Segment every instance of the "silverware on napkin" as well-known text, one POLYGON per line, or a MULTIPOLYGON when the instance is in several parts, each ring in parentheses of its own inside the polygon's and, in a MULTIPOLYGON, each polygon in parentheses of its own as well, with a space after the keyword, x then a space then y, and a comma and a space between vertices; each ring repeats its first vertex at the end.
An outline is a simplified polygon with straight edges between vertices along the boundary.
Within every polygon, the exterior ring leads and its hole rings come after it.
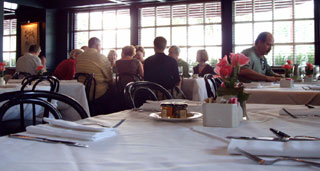
POLYGON ((118 123, 113 126, 112 127, 112 128, 116 128, 122 124, 126 119, 121 119, 118 123))
POLYGON ((293 118, 297 119, 297 116, 294 115, 288 111, 284 108, 281 109, 287 114, 293 118))
POLYGON ((320 140, 320 138, 319 137, 309 136, 301 135, 303 136, 297 135, 299 136, 291 136, 281 131, 277 130, 273 128, 270 128, 270 131, 275 134, 278 138, 285 140, 287 139, 290 140, 290 139, 293 140, 291 139, 298 140, 320 140))
POLYGON ((35 141, 50 143, 58 143, 65 144, 70 146, 81 147, 85 147, 85 148, 89 147, 89 145, 76 142, 63 140, 57 140, 51 139, 40 137, 33 136, 21 135, 15 134, 11 134, 7 136, 11 138, 12 138, 28 140, 35 141))
POLYGON ((254 155, 237 147, 236 150, 241 154, 249 159, 250 159, 255 162, 261 165, 271 165, 277 162, 282 161, 291 161, 298 162, 310 165, 317 167, 320 167, 320 163, 304 160, 303 160, 299 158, 283 157, 279 157, 275 159, 271 160, 265 160, 261 158, 256 155, 254 155))
POLYGON ((283 142, 292 141, 320 141, 320 138, 314 137, 307 137, 303 136, 293 137, 284 138, 274 137, 255 137, 239 136, 228 136, 225 138, 232 139, 237 139, 248 140, 252 140, 269 141, 279 141, 283 142))

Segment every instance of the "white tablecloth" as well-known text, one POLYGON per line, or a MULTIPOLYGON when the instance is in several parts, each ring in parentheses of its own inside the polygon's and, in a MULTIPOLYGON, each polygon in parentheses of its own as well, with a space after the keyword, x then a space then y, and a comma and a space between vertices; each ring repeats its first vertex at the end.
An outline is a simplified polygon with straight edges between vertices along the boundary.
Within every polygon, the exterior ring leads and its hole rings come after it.
MULTIPOLYGON (((90 114, 87 99, 85 92, 85 88, 83 84, 75 81, 73 80, 69 81, 63 80, 60 83, 59 93, 67 95, 73 98, 80 103, 81 106, 86 110, 88 114, 90 114)), ((74 109, 67 105, 61 102, 57 103, 58 108, 61 112, 63 119, 68 120, 77 120, 81 119, 74 109)), ((8 88, 0 87, 0 93, 12 91, 16 91, 20 90, 19 81, 15 80, 13 80, 8 82, 8 88), (10 87, 10 85, 18 85, 15 87, 10 87)), ((37 86, 37 90, 49 90, 49 86, 45 83, 41 83, 41 84, 37 86)))
POLYGON ((185 95, 187 99, 195 101, 204 101, 204 99, 208 98, 207 94, 206 85, 205 87, 205 82, 204 78, 196 78, 198 79, 190 78, 184 78, 182 81, 181 88, 185 95))
POLYGON ((276 84, 264 86, 263 85, 256 88, 246 88, 245 91, 250 94, 249 98, 247 102, 248 103, 269 104, 292 104, 303 105, 305 104, 320 105, 320 91, 318 90, 305 90, 301 87, 314 86, 314 84, 308 84, 296 83, 293 88, 280 88, 280 84, 276 84))
MULTIPOLYGON (((220 128, 202 127, 202 118, 189 122, 169 122, 157 121, 149 117, 150 113, 128 110, 109 115, 103 115, 95 117, 96 121, 119 121, 119 119, 126 118, 126 121, 119 127, 117 136, 95 142, 84 142, 91 146, 88 148, 81 148, 68 146, 61 144, 54 144, 15 139, 11 139, 7 137, 0 137, 0 149, 1 153, 0 168, 7 170, 30 170, 34 171, 41 170, 66 170, 70 171, 77 170, 92 170, 96 171, 113 170, 178 170, 184 171, 205 170, 264 170, 268 171, 273 170, 318 170, 316 168, 298 163, 290 162, 280 162, 271 166, 259 165, 244 157, 239 155, 228 155, 227 150, 229 140, 224 137, 229 136, 274 136, 269 130, 270 127, 281 130, 291 135, 307 135, 320 136, 319 130, 320 126, 320 118, 307 118, 293 119, 286 116, 279 116, 279 109, 284 106, 249 104, 247 107, 248 113, 251 120, 242 122, 238 128, 220 128)), ((319 163, 320 160, 313 160, 319 163)))

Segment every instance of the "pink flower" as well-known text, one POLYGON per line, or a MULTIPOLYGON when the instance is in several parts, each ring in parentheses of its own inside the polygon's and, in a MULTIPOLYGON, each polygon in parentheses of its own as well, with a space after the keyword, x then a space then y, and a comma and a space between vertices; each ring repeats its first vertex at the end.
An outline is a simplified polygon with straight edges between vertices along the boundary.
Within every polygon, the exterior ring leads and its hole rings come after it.
POLYGON ((5 71, 5 65, 7 65, 3 62, 1 62, 0 65, 0 71, 5 71))
POLYGON ((43 68, 42 64, 41 66, 40 64, 36 69, 36 71, 41 71, 43 68))
POLYGON ((228 77, 231 75, 233 69, 231 65, 227 65, 220 67, 218 65, 215 69, 215 72, 223 78, 227 78, 228 77))
POLYGON ((309 63, 306 64, 309 70, 313 70, 313 64, 309 63))
POLYGON ((288 69, 291 70, 293 68, 292 65, 286 64, 282 66, 284 69, 288 69))
POLYGON ((287 62, 290 66, 291 65, 294 63, 289 59, 288 58, 287 62))
POLYGON ((250 60, 248 57, 240 53, 235 54, 231 53, 230 52, 230 57, 232 62, 232 66, 234 67, 239 66, 243 66, 247 64, 250 60))
POLYGON ((229 64, 227 56, 226 55, 221 59, 219 59, 219 63, 216 65, 219 67, 223 67, 229 64))

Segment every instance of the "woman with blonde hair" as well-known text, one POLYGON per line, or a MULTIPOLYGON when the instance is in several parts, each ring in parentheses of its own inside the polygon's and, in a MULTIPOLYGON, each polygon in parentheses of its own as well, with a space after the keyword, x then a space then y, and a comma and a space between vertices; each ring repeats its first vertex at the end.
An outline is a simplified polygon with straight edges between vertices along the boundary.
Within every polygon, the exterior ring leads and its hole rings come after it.
POLYGON ((139 45, 135 46, 136 50, 136 54, 133 58, 137 59, 138 60, 143 64, 144 62, 145 51, 143 47, 139 45))
POLYGON ((116 73, 116 67, 117 53, 115 50, 110 50, 107 57, 111 65, 113 73, 116 73))
POLYGON ((214 74, 214 70, 213 69, 210 65, 205 62, 208 61, 208 54, 206 50, 204 49, 200 50, 198 50, 197 53, 197 61, 199 64, 194 67, 193 66, 193 71, 194 73, 192 74, 198 74, 199 77, 203 77, 206 74, 214 74))

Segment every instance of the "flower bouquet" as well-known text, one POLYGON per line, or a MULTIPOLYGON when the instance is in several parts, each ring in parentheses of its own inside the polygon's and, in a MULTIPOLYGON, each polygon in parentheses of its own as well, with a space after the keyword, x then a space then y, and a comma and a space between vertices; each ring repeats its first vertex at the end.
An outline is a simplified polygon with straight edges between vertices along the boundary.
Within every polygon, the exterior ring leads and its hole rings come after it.
POLYGON ((304 79, 304 82, 312 82, 313 80, 313 71, 314 67, 313 69, 313 64, 309 63, 307 63, 305 69, 305 73, 306 75, 304 79))
POLYGON ((39 65, 36 69, 38 75, 42 75, 43 73, 43 68, 45 68, 41 65, 39 65))
POLYGON ((0 73, 1 71, 0 78, 0 85, 4 85, 5 83, 4 77, 5 73, 5 67, 6 63, 2 62, 0 62, 0 73))
POLYGON ((294 82, 292 78, 291 79, 292 75, 293 65, 292 61, 288 59, 287 62, 288 63, 282 66, 284 68, 285 72, 285 79, 280 80, 280 87, 285 88, 292 88, 293 86, 293 82, 294 82))
POLYGON ((291 64, 293 64, 291 60, 287 60, 287 64, 286 64, 282 66, 285 70, 285 77, 287 78, 291 78, 292 74, 293 65, 291 64))
MULTIPOLYGON (((223 82, 217 91, 217 95, 220 96, 232 96, 236 97, 237 101, 239 101, 241 106, 242 107, 244 116, 248 118, 246 114, 245 103, 249 96, 249 94, 245 93, 243 84, 238 80, 238 75, 240 71, 240 67, 246 65, 250 60, 249 58, 244 55, 239 53, 235 54, 231 53, 229 57, 231 62, 230 64, 227 56, 224 56, 222 60, 221 58, 215 69, 216 73, 221 76, 223 82)), ((235 100, 230 100, 233 101, 235 100)))

